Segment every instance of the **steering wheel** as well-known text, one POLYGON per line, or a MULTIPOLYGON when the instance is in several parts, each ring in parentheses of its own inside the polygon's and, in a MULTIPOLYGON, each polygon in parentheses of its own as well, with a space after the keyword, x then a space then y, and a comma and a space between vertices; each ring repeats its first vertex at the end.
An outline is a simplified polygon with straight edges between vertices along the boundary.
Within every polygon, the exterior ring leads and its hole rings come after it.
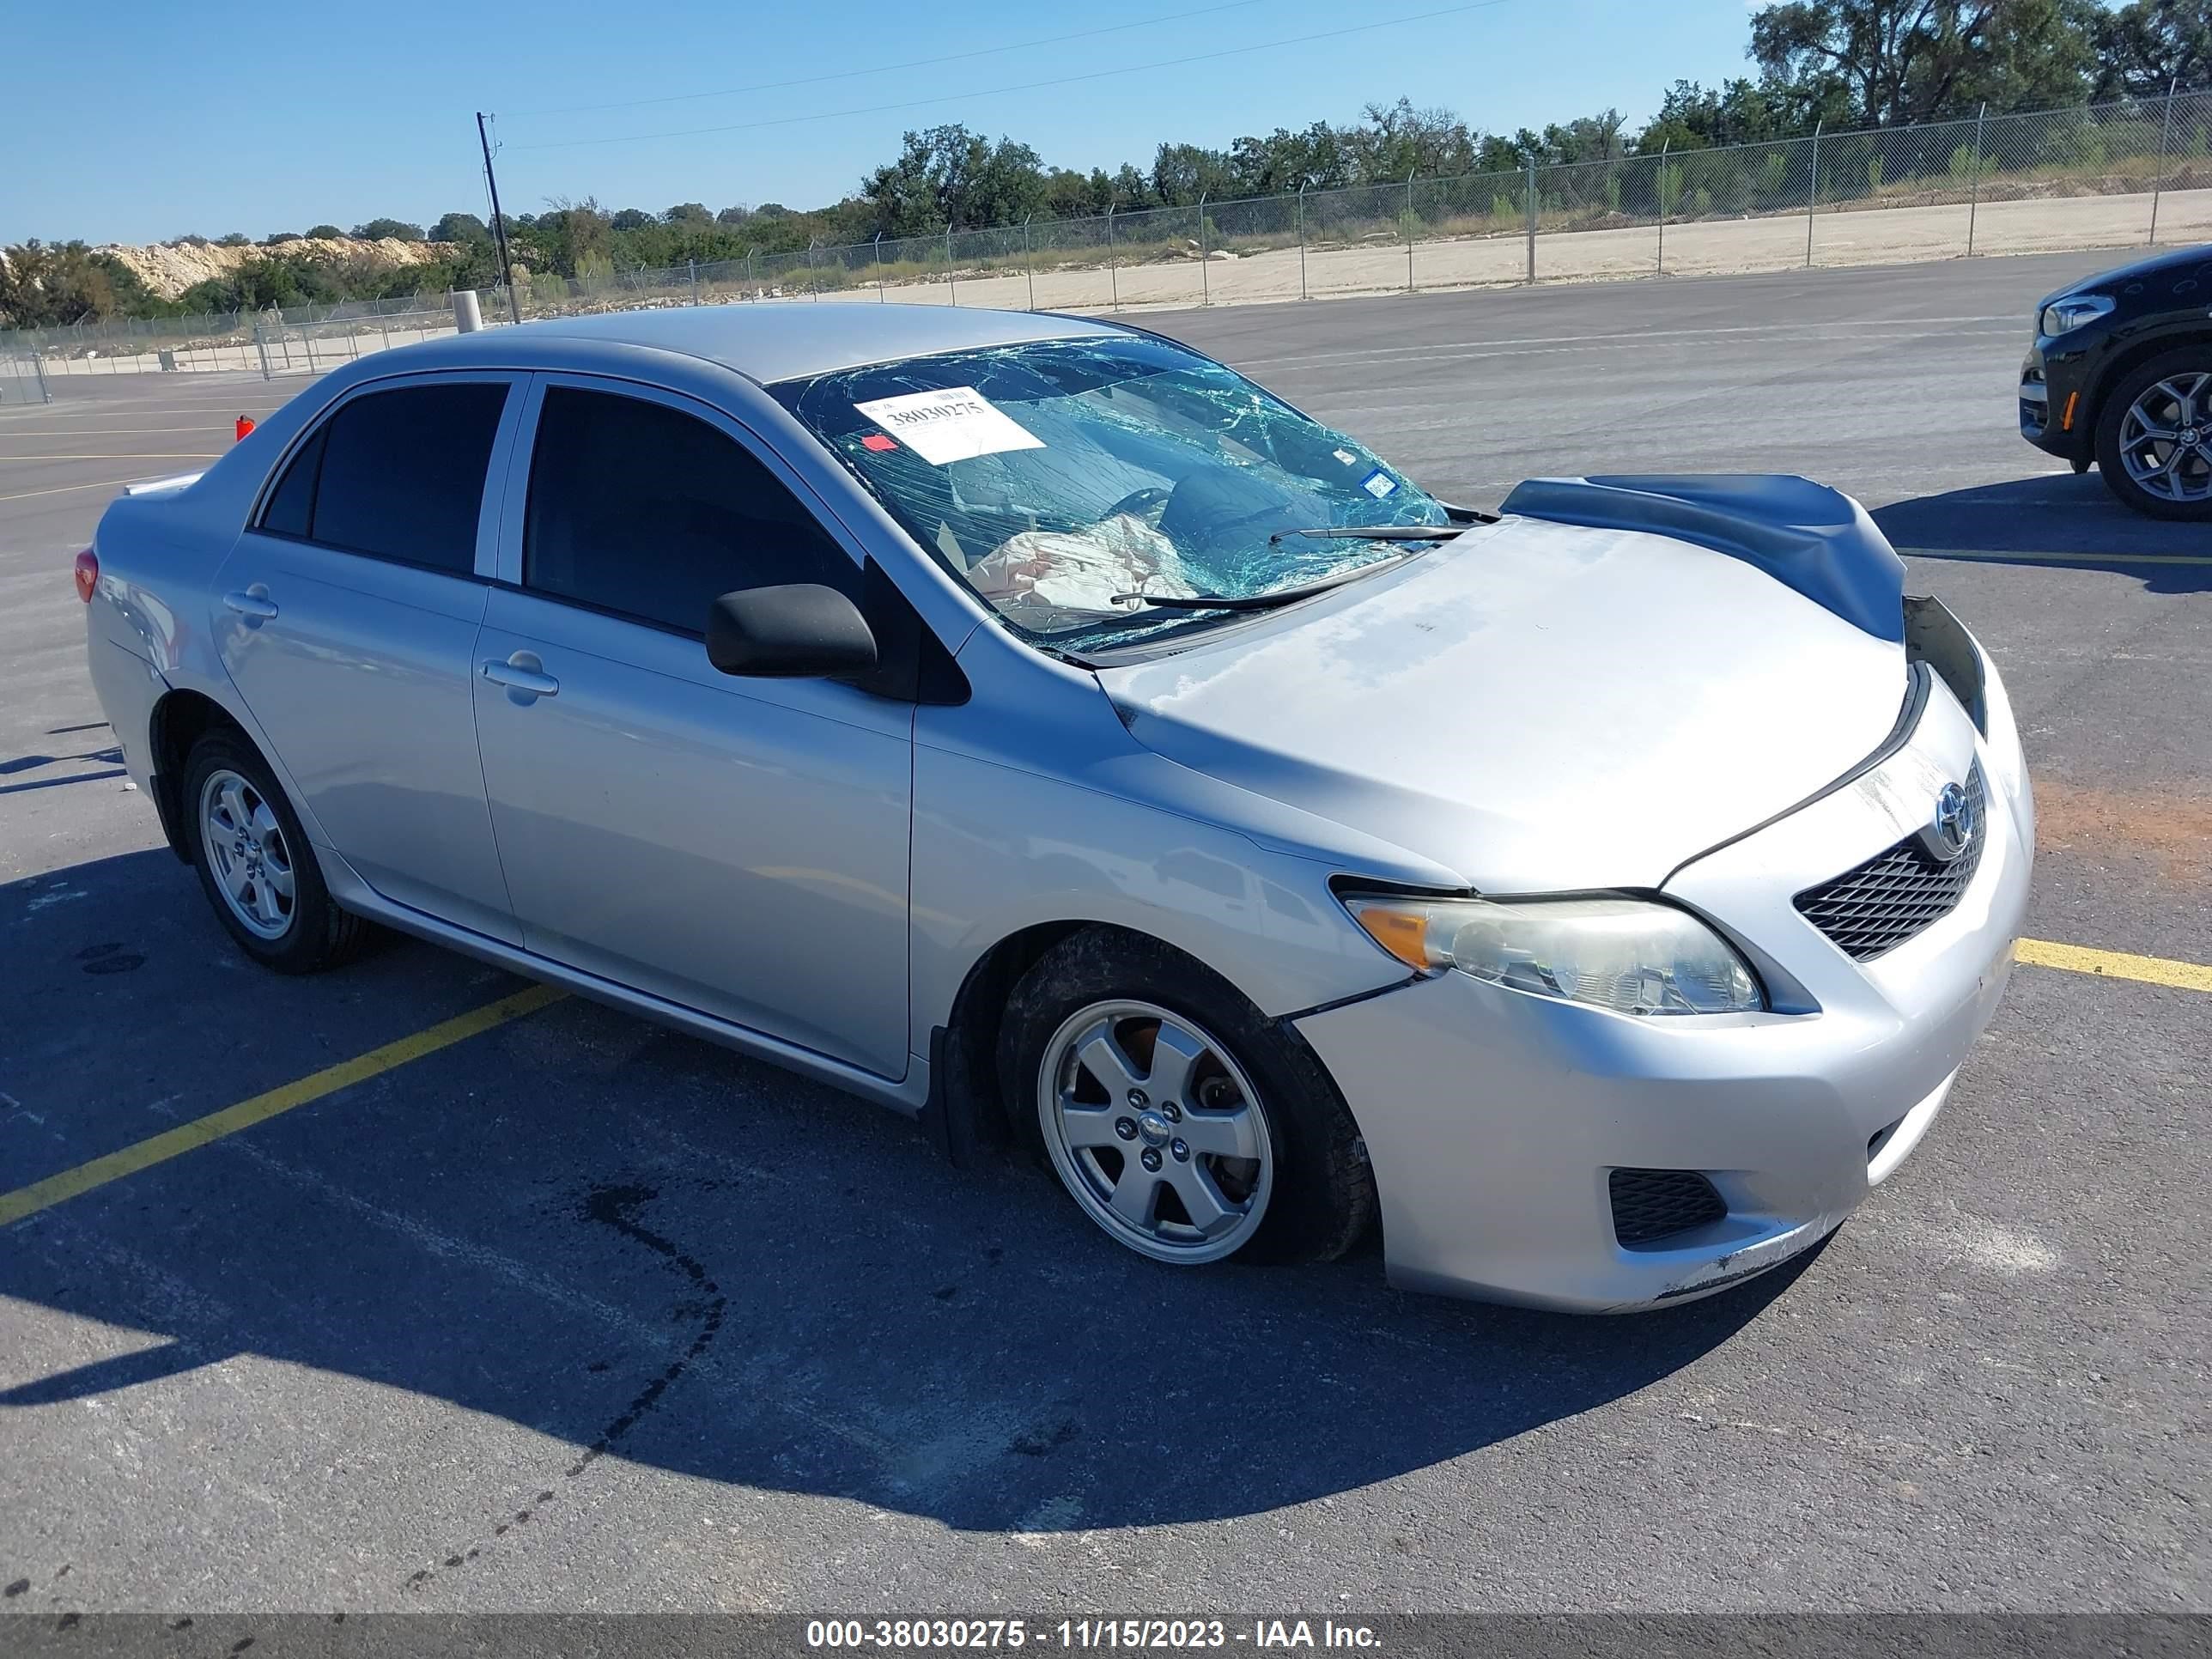
POLYGON ((1139 517, 1155 508, 1164 507, 1173 495, 1171 489, 1157 486, 1148 486, 1132 492, 1115 503, 1101 516, 1103 520, 1126 514, 1139 517))

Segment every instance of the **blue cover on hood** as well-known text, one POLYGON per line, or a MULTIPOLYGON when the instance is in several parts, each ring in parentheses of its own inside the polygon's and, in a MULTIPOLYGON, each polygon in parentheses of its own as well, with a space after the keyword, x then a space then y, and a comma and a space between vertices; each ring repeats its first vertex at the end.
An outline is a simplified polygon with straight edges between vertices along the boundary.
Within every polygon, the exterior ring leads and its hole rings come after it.
POLYGON ((1662 534, 1745 561, 1877 638, 1902 643, 1904 562, 1860 505, 1846 495, 1802 477, 1784 475, 1698 475, 1540 478, 1524 481, 1503 501, 1501 512, 1567 524, 1662 534))

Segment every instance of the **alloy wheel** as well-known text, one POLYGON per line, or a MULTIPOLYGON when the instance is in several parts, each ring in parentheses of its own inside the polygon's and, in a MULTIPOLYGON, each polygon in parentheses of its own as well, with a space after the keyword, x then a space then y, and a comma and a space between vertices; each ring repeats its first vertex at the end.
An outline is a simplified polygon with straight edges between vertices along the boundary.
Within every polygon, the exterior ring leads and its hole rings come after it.
POLYGON ((1039 1118, 1048 1154, 1077 1201, 1111 1235, 1140 1253, 1161 1261, 1193 1264, 1219 1260, 1243 1246, 1260 1226, 1273 1188, 1274 1158, 1263 1106, 1248 1075, 1217 1039, 1185 1017, 1144 1001, 1115 1000, 1089 1005, 1067 1018, 1046 1045, 1039 1074, 1039 1118))
POLYGON ((2147 494, 2178 504, 2212 502, 2212 372, 2185 372, 2167 377, 2146 388, 2130 405, 2122 420, 2118 438, 2119 453, 2130 481, 2147 494))
POLYGON ((232 770, 218 769, 210 774, 202 787, 199 803, 200 842, 219 891, 234 918, 258 938, 271 941, 281 939, 293 925, 295 910, 295 872, 283 828, 268 801, 252 781, 232 770))

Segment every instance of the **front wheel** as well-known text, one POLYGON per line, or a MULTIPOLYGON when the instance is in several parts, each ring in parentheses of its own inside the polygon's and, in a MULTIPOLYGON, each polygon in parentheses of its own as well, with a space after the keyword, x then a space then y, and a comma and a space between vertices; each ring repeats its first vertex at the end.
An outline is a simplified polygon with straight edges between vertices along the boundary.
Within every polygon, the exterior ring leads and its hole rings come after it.
POLYGON ((2124 504, 2151 516, 2181 521, 2212 521, 2212 348, 2196 346, 2161 356, 2132 371, 2114 388, 2100 413, 2096 434, 2097 464, 2106 484, 2124 504))
POLYGON ((1008 1005, 1001 1064, 1006 1099, 1080 1208, 1116 1242, 1156 1261, 1191 1267, 1227 1259, 1329 1260, 1352 1247, 1370 1224, 1376 1201, 1362 1142, 1334 1086, 1309 1051, 1218 977, 1156 940, 1097 927, 1072 936, 1042 957, 1018 983, 1008 1005))

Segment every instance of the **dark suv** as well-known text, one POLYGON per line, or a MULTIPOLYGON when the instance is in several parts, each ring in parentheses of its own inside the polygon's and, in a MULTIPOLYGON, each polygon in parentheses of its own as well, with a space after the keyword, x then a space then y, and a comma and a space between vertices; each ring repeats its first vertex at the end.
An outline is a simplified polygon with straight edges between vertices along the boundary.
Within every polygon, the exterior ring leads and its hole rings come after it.
POLYGON ((2109 488, 2128 506, 2156 517, 2191 521, 2212 520, 2212 246, 2168 252, 2085 279, 2043 301, 2020 386, 2020 426, 2027 441, 2084 471, 2094 460, 2109 488))

